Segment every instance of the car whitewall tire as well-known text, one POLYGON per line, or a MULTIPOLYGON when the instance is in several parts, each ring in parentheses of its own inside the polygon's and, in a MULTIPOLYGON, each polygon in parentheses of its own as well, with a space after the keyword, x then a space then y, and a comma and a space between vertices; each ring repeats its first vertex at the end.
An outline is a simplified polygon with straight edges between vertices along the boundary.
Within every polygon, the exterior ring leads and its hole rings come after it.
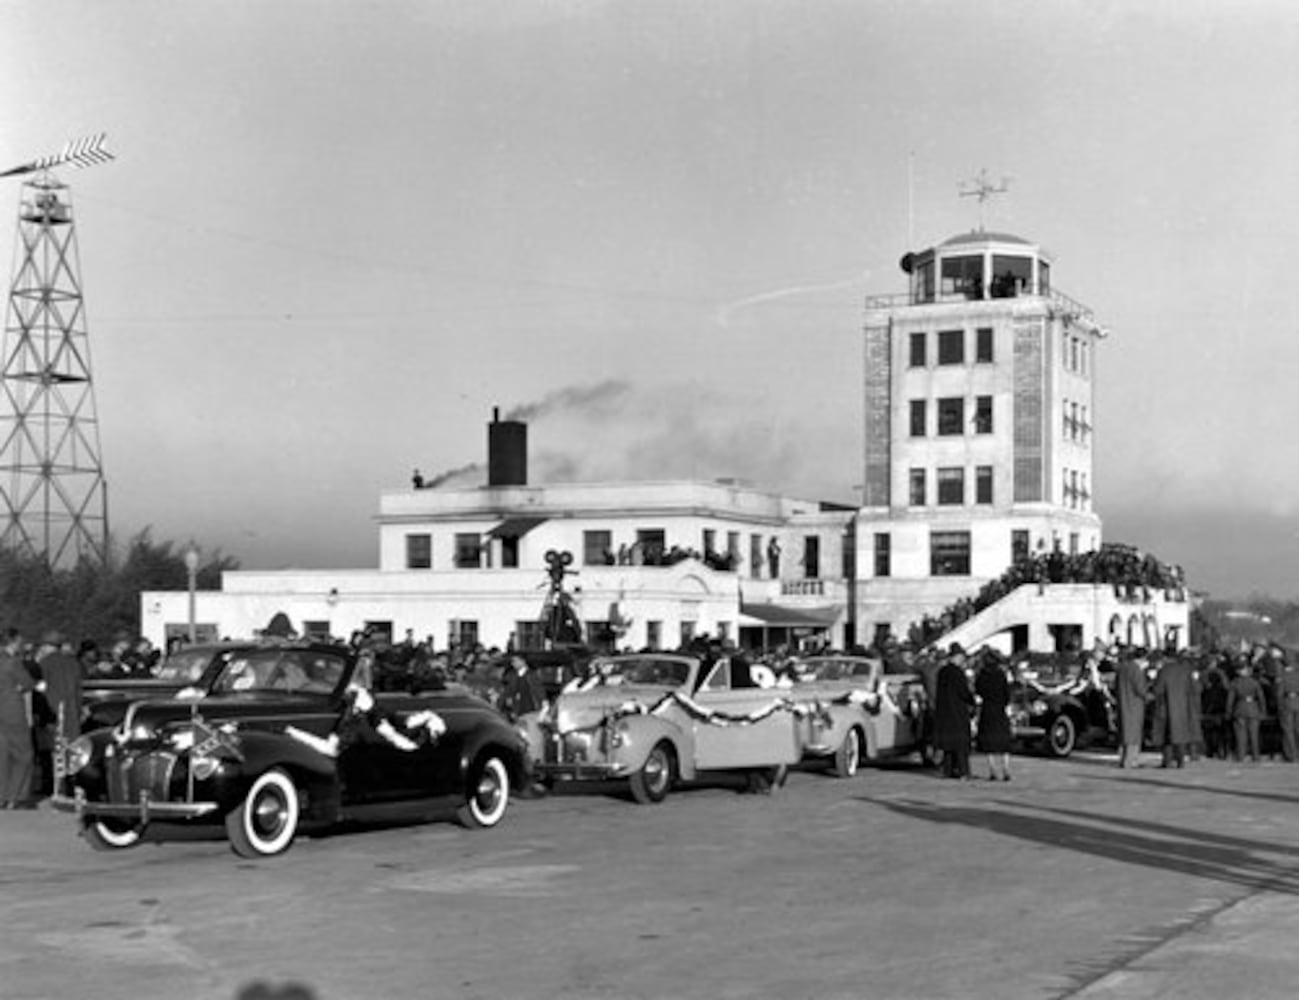
POLYGON ((85 819, 83 827, 83 836, 94 849, 108 851, 128 849, 137 845, 140 841, 142 833, 142 826, 123 823, 116 823, 100 819, 85 819))
POLYGON ((493 754, 487 757, 476 770, 466 791, 466 800, 457 812, 457 818, 464 826, 472 828, 489 828, 498 824, 504 816, 510 800, 510 780, 508 768, 500 757, 493 754))
POLYGON ((292 780, 283 770, 273 769, 259 776, 253 783, 243 801, 226 815, 226 826, 232 849, 242 857, 259 857, 275 855, 287 849, 296 835, 300 812, 298 793, 292 780))

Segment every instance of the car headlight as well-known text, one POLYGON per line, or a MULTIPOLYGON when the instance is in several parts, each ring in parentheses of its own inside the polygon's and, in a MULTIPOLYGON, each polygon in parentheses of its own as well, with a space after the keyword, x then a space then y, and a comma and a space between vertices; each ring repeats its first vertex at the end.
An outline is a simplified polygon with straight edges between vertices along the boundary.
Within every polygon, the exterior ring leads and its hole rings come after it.
POLYGON ((190 769, 194 779, 200 781, 208 779, 220 769, 222 762, 219 758, 207 756, 196 756, 190 758, 190 769))
POLYGON ((65 761, 66 771, 69 775, 78 773, 88 765, 93 755, 93 742, 87 737, 83 736, 75 739, 67 746, 65 761))
POLYGON ((1047 713, 1049 709, 1048 703, 1037 699, 1036 701, 1032 702, 1029 708, 1031 714, 1036 715, 1041 715, 1047 713))
POLYGON ((628 742, 629 726, 624 722, 621 722, 609 727, 609 746, 612 748, 619 748, 623 746, 628 742))

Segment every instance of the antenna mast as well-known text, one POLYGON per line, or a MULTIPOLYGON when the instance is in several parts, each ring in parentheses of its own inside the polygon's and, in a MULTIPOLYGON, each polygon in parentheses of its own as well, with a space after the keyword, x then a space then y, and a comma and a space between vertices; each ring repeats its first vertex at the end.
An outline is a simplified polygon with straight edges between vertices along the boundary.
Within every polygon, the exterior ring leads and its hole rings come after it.
POLYGON ((43 558, 50 567, 73 565, 84 557, 103 563, 108 547, 107 487, 104 479, 72 202, 67 187, 48 171, 65 162, 81 168, 113 159, 102 135, 69 143, 62 152, 0 172, 0 177, 35 174, 21 185, 18 212, 18 237, 0 360, 0 546, 43 558))
POLYGON ((976 178, 962 183, 958 188, 959 197, 977 197, 979 204, 979 232, 984 232, 984 207, 986 202, 991 196, 1007 192, 1009 188, 1010 178, 1003 176, 999 185, 994 186, 989 179, 986 168, 981 170, 976 178))

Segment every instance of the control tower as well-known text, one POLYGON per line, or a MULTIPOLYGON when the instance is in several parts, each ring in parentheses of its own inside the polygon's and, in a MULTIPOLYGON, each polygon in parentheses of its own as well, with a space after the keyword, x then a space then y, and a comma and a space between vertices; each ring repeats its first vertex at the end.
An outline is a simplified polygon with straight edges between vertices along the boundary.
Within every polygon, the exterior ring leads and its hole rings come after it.
POLYGON ((971 595, 1017 560, 1054 550, 1075 554, 1100 547, 1101 522, 1093 507, 1096 347, 1106 334, 1086 307, 1053 288, 1053 259, 1041 246, 1017 236, 979 230, 901 257, 907 291, 867 297, 865 313, 865 378, 864 497, 857 525, 857 633, 865 642, 883 626, 905 636, 909 623, 971 595))

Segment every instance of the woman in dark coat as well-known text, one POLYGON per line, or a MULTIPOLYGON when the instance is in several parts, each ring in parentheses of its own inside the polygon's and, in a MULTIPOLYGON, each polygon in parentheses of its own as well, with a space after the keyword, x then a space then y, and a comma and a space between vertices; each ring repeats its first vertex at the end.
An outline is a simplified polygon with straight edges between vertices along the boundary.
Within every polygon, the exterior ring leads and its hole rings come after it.
POLYGON ((1009 756, 1012 743, 1012 733, 1007 710, 1010 698, 1010 686, 1005 669, 996 653, 988 653, 976 676, 974 690, 980 704, 976 738, 977 749, 987 755, 989 767, 989 780, 1010 781, 1009 756))
POLYGON ((950 654, 938 672, 936 680, 934 712, 934 746, 943 752, 942 774, 950 778, 964 778, 969 776, 969 758, 971 742, 970 717, 975 702, 965 672, 965 654, 958 649, 950 654))

